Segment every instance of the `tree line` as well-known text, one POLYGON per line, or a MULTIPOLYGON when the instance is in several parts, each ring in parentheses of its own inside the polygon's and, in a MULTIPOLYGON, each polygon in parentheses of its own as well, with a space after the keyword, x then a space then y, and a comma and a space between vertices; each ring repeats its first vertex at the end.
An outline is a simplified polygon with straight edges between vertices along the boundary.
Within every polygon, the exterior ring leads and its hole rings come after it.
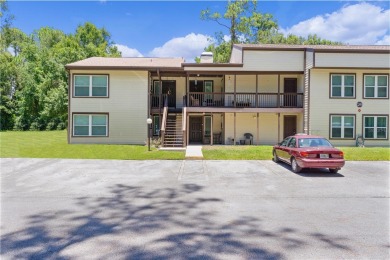
MULTIPOLYGON (((108 31, 103 28, 98 28, 93 24, 88 22, 78 26, 74 33, 66 34, 60 30, 47 27, 41 28, 28 35, 19 29, 12 26, 13 16, 9 14, 6 0, 0 0, 0 17, 1 21, 0 42, 0 130, 48 130, 63 129, 67 128, 68 108, 68 74, 64 66, 69 63, 96 56, 105 57, 118 57, 122 55, 115 46, 108 31)), ((271 14, 264 14, 257 11, 257 1, 240 0, 227 2, 225 13, 213 13, 208 9, 201 11, 201 19, 216 22, 229 31, 229 39, 225 39, 224 34, 220 32, 216 34, 217 42, 209 45, 205 50, 214 52, 214 62, 228 62, 233 44, 238 43, 328 44, 340 44, 321 39, 315 35, 305 38, 292 35, 285 36, 278 32, 278 24, 271 14)))
MULTIPOLYGON (((255 44, 286 44, 309 45, 341 45, 341 42, 335 42, 321 38, 314 34, 306 37, 297 36, 292 34, 285 35, 279 31, 279 26, 277 21, 272 14, 259 12, 257 8, 257 0, 238 0, 236 1, 228 1, 224 13, 216 12, 212 12, 209 8, 201 11, 200 18, 205 21, 209 21, 216 22, 229 33, 217 32, 215 36, 216 42, 209 45, 205 50, 214 53, 214 62, 222 63, 229 62, 231 52, 233 45, 238 43, 255 44)), ((195 61, 200 62, 199 57, 195 61)))
POLYGON ((98 28, 93 24, 88 22, 77 27, 74 33, 66 34, 60 30, 47 27, 41 28, 28 35, 17 28, 12 27, 13 16, 8 13, 6 1, 1 0, 0 5, 1 30, 0 39, 0 89, 1 99, 0 104, 1 130, 48 130, 63 129, 67 128, 68 100, 68 75, 64 66, 69 63, 95 56, 108 57, 120 57, 121 55, 111 40, 110 33, 103 28, 98 28))

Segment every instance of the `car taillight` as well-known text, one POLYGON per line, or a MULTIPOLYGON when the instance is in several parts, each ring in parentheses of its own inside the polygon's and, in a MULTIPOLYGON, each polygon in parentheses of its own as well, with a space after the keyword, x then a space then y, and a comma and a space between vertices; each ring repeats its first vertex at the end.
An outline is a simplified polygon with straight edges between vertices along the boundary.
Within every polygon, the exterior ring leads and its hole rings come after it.
POLYGON ((309 156, 308 152, 301 151, 300 154, 302 157, 308 157, 309 156))
POLYGON ((337 153, 333 153, 332 156, 334 158, 343 158, 344 156, 343 152, 341 151, 337 153))

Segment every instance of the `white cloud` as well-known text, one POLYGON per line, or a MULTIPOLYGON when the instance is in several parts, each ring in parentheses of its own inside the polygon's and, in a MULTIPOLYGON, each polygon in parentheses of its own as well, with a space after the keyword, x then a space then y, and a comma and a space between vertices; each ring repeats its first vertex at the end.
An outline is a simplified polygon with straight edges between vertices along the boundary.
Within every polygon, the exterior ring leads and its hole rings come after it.
POLYGON ((289 28, 280 30, 283 34, 293 34, 301 36, 306 36, 309 34, 316 34, 320 37, 328 40, 339 41, 350 44, 375 44, 380 41, 384 37, 388 40, 388 36, 384 36, 389 33, 389 25, 390 9, 385 10, 382 8, 369 3, 358 3, 360 4, 347 5, 335 12, 318 16, 312 18, 301 22, 289 28))
POLYGON ((385 36, 380 40, 375 43, 377 45, 390 45, 390 35, 387 35, 385 36))
POLYGON ((143 57, 143 56, 137 49, 129 48, 128 46, 119 44, 115 44, 115 45, 122 54, 122 57, 143 57))
POLYGON ((204 48, 208 46, 211 42, 210 37, 205 35, 201 34, 190 33, 184 37, 180 37, 174 38, 166 42, 163 46, 154 48, 148 55, 152 57, 182 57, 188 62, 193 61, 195 57, 200 55, 204 50, 204 48))

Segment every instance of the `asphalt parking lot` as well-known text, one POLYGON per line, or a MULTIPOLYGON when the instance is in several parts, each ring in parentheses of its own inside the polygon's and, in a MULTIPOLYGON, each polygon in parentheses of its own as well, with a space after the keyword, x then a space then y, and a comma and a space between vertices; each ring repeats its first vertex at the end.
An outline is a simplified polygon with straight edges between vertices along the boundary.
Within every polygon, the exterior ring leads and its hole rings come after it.
POLYGON ((293 173, 287 165, 266 161, 143 161, 36 159, 1 159, 1 259, 162 259, 166 258, 185 259, 197 258, 206 259, 389 259, 389 174, 390 162, 349 162, 336 174, 331 174, 324 170, 307 170, 299 174, 293 173))

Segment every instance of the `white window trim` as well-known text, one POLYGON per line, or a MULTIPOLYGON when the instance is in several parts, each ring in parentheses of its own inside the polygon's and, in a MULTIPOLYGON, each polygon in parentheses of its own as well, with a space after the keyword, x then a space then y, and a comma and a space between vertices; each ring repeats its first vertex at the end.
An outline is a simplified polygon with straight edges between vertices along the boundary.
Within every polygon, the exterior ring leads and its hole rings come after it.
POLYGON ((372 74, 365 74, 364 77, 364 98, 370 99, 374 99, 381 98, 386 99, 388 98, 389 86, 389 82, 388 75, 372 74), (381 87, 385 87, 383 86, 378 86, 378 76, 384 76, 387 78, 387 82, 386 89, 387 87, 386 96, 384 97, 378 97, 378 88, 381 87), (371 76, 375 77, 375 84, 374 86, 366 86, 366 78, 367 76, 371 76), (366 94, 366 89, 367 87, 370 88, 374 88, 374 97, 367 97, 366 94))
POLYGON ((355 98, 356 92, 356 75, 352 74, 342 74, 332 73, 330 77, 331 78, 331 82, 330 86, 331 90, 331 98, 355 98), (354 80, 353 91, 353 95, 351 96, 345 96, 345 90, 344 77, 347 76, 353 76, 354 80), (336 75, 341 76, 341 96, 334 96, 333 93, 333 76, 336 75))
MULTIPOLYGON (((107 137, 108 135, 108 115, 106 114, 73 114, 73 122, 72 120, 73 126, 73 136, 76 137, 107 137), (105 123, 106 130, 106 134, 104 135, 92 135, 92 117, 94 116, 105 116, 106 120, 106 125, 105 123), (75 132, 75 126, 76 128, 75 121, 75 116, 87 116, 89 117, 88 122, 88 135, 76 135, 75 132)), ((97 126, 104 126, 102 125, 94 125, 97 126)))
POLYGON ((363 116, 363 135, 364 139, 368 139, 372 140, 375 139, 379 139, 384 140, 388 138, 388 116, 384 115, 367 115, 363 116), (381 128, 385 128, 386 130, 386 136, 383 138, 378 138, 377 135, 377 128, 378 130, 377 122, 377 118, 380 117, 385 117, 386 119, 386 126, 384 127, 378 127, 381 128), (373 117, 374 119, 374 126, 372 127, 366 127, 365 124, 365 118, 367 117, 373 117), (374 137, 372 138, 367 138, 366 135, 366 128, 373 128, 374 130, 374 137))
POLYGON ((352 115, 331 115, 330 124, 330 139, 354 139, 355 137, 355 129, 356 117, 352 115), (351 117, 353 118, 353 122, 352 127, 346 127, 348 128, 352 128, 353 130, 353 137, 344 137, 344 129, 346 128, 345 125, 345 117, 351 117), (341 123, 340 127, 333 127, 332 123, 333 121, 333 117, 341 117, 341 123), (341 128, 341 137, 333 137, 332 134, 333 131, 331 130, 334 128, 341 128))
MULTIPOLYGON (((80 97, 86 97, 103 98, 108 97, 108 90, 109 88, 108 81, 109 76, 105 74, 104 75, 100 74, 92 74, 88 75, 80 74, 74 74, 73 81, 73 97, 77 98, 80 97), (92 93, 93 93, 92 78, 94 76, 105 76, 106 78, 106 85, 105 87, 107 89, 106 94, 105 96, 93 96, 92 93), (78 76, 88 76, 89 78, 89 95, 87 96, 76 96, 76 83, 75 85, 76 80, 74 79, 78 76)), ((104 87, 97 87, 100 88, 104 88, 104 87)))

